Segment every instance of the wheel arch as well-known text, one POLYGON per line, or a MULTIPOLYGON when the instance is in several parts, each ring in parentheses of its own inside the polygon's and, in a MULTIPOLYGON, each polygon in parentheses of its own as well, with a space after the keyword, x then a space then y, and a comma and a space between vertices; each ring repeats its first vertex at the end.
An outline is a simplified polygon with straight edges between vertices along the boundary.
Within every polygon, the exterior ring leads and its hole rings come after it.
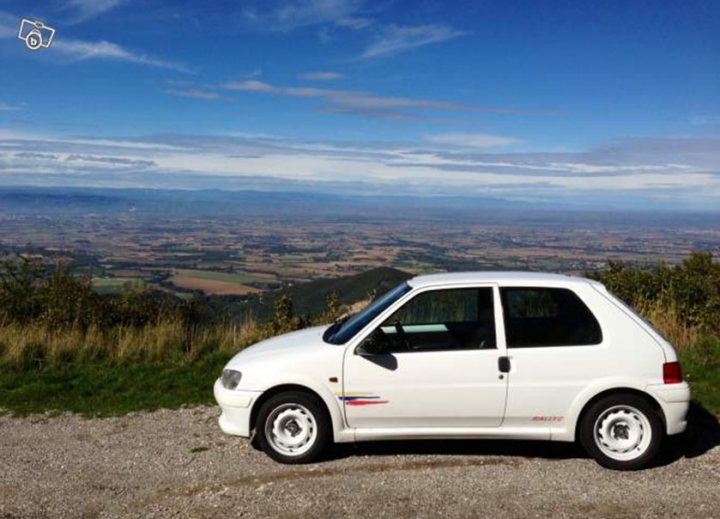
POLYGON ((592 406, 601 399, 612 395, 629 394, 641 397, 656 411, 662 423, 664 431, 667 427, 666 418, 662 406, 653 396, 646 392, 635 388, 627 387, 615 387, 604 390, 598 393, 588 400, 582 407, 575 421, 574 438, 578 442, 581 425, 585 415, 592 406))
POLYGON ((319 399, 330 421, 332 429, 331 434, 336 437, 338 431, 343 428, 342 417, 336 407, 334 409, 328 403, 321 393, 310 387, 299 383, 283 383, 271 387, 265 390, 252 404, 249 422, 249 431, 254 431, 259 411, 263 404, 270 398, 278 394, 295 391, 309 394, 319 399))

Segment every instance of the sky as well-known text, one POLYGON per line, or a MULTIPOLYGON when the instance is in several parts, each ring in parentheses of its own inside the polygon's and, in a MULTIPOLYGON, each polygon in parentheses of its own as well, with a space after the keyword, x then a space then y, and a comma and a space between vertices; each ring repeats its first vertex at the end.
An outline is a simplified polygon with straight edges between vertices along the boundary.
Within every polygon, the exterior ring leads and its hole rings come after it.
POLYGON ((198 189, 278 189, 371 195, 480 196, 572 207, 703 211, 720 209, 720 2, 643 0, 573 1, 293 0, 180 1, 160 0, 0 0, 0 186, 79 186, 198 189), (22 18, 41 21, 56 31, 50 47, 32 51, 17 36, 22 18))

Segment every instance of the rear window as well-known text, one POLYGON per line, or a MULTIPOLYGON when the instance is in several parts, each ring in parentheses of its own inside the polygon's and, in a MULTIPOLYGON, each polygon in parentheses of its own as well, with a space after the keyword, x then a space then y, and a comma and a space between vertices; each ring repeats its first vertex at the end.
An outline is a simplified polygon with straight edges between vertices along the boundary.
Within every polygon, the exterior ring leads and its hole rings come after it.
POLYGON ((564 346, 581 346, 599 344, 602 340, 602 334, 598 321, 587 307, 572 290, 558 288, 524 287, 501 288, 501 295, 503 306, 507 343, 510 348, 564 346))

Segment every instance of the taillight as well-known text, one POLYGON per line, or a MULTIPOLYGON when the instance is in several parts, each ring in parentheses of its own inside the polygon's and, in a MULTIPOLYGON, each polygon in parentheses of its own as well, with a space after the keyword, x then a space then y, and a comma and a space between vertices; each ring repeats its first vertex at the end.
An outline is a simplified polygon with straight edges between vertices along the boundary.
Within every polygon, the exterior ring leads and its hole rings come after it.
POLYGON ((682 383, 682 373, 681 366, 679 362, 668 362, 663 364, 663 375, 664 383, 667 384, 682 383))

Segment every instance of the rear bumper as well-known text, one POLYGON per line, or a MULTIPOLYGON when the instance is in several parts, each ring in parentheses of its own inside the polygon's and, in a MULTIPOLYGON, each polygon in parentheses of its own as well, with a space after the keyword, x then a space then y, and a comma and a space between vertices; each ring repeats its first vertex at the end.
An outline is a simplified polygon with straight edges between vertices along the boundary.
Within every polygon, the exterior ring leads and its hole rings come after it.
POLYGON ((687 414, 691 398, 691 393, 689 385, 685 382, 678 384, 651 385, 647 387, 647 391, 658 401, 664 413, 666 424, 666 434, 671 435, 678 434, 684 432, 687 426, 687 414))
POLYGON ((221 429, 224 433, 234 435, 245 437, 250 437, 250 418, 252 405, 261 393, 254 391, 232 390, 224 389, 219 378, 214 385, 214 395, 216 400, 221 408, 222 412, 218 422, 221 429))

